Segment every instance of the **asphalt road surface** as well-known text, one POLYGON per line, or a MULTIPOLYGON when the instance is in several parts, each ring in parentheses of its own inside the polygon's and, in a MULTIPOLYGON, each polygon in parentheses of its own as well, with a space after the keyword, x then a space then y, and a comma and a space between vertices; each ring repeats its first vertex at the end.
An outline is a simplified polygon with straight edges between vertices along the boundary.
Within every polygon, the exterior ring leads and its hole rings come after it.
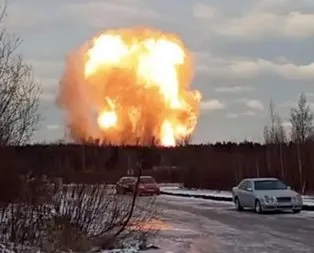
POLYGON ((187 253, 292 253, 314 253, 314 212, 308 212, 304 211, 299 214, 286 213, 268 214, 258 215, 251 211, 237 212, 231 203, 194 199, 186 199, 181 197, 165 196, 159 196, 156 201, 157 205, 160 210, 161 220, 169 224, 170 228, 162 230, 157 240, 162 248, 160 252, 187 253))

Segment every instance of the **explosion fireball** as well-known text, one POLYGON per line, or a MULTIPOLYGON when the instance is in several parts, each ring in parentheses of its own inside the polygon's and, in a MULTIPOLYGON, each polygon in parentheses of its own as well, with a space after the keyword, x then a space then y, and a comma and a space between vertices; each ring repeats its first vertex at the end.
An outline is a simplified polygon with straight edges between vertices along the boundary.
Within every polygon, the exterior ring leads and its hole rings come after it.
POLYGON ((100 34, 74 52, 70 54, 67 60, 64 73, 60 81, 58 103, 65 111, 71 134, 75 140, 85 141, 89 139, 99 140, 104 143, 109 143, 115 145, 149 145, 153 143, 162 146, 174 146, 192 134, 196 126, 199 113, 199 107, 201 95, 198 91, 194 91, 189 88, 193 75, 191 54, 177 36, 148 28, 135 28, 133 29, 125 29, 109 30, 100 34))

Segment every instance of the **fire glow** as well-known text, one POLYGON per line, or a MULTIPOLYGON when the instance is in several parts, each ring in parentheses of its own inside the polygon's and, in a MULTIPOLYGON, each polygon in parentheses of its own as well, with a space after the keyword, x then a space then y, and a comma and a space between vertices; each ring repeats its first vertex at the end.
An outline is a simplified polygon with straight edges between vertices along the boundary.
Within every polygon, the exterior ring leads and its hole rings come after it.
POLYGON ((193 73, 191 55, 189 51, 177 36, 148 28, 108 30, 102 33, 68 56, 65 72, 60 82, 60 91, 58 101, 59 105, 65 110, 72 136, 78 140, 97 139, 102 142, 117 145, 148 145, 154 143, 163 146, 174 146, 192 134, 197 124, 201 94, 190 89, 193 73))

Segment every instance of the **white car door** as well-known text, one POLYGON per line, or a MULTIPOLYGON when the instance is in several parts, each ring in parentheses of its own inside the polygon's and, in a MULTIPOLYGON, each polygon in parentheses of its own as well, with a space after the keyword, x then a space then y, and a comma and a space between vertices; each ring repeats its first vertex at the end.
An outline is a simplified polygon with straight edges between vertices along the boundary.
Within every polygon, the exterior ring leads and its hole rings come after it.
POLYGON ((246 204, 247 202, 246 206, 250 208, 254 208, 255 206, 255 199, 254 192, 253 183, 250 179, 250 182, 249 180, 247 186, 245 190, 246 190, 246 204))
POLYGON ((248 180, 245 180, 241 182, 238 187, 238 193, 237 195, 240 203, 242 207, 246 207, 248 203, 247 202, 247 192, 248 180))

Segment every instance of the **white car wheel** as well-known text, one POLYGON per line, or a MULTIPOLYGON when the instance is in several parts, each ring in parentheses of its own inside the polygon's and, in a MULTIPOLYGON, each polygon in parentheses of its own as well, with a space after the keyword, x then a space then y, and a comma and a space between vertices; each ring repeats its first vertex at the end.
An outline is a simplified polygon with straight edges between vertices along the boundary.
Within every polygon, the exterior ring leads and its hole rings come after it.
POLYGON ((238 211, 242 211, 243 209, 240 203, 238 198, 236 196, 235 201, 235 209, 238 211))
POLYGON ((257 213, 262 213, 263 212, 262 207, 259 200, 256 200, 255 207, 256 214, 257 213))

